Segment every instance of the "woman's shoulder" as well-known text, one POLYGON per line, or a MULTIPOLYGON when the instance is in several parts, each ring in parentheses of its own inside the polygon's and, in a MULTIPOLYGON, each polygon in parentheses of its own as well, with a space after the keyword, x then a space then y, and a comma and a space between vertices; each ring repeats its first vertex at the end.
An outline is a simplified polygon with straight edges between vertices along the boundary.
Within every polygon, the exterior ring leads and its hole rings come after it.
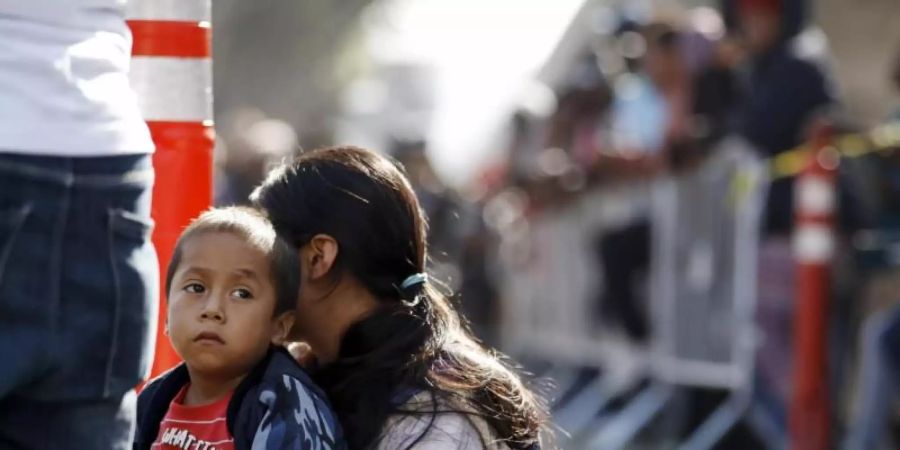
POLYGON ((440 450, 505 450, 509 448, 497 436, 485 420, 470 410, 449 400, 436 398, 432 393, 422 391, 412 396, 399 408, 401 412, 393 415, 389 418, 378 444, 378 449, 385 450, 391 449, 440 450))

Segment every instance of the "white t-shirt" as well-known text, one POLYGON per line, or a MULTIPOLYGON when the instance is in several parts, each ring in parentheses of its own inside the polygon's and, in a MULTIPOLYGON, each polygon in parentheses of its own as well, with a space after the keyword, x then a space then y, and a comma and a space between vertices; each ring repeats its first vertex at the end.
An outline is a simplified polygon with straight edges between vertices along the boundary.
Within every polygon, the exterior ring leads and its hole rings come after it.
POLYGON ((141 117, 135 95, 130 87, 128 76, 132 39, 125 20, 125 0, 0 0, 0 152, 75 157, 102 156, 153 152, 153 146, 147 126, 141 117))

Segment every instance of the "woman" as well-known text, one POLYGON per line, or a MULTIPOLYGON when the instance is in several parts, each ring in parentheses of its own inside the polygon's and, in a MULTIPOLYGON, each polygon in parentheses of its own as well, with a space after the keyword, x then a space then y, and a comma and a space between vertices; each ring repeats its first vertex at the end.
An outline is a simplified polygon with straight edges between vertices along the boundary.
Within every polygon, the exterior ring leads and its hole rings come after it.
POLYGON ((332 401, 352 449, 537 449, 548 417, 540 399, 524 386, 519 376, 493 351, 477 343, 445 296, 440 294, 426 275, 426 224, 417 199, 402 171, 388 159, 370 151, 352 147, 333 147, 310 152, 272 172, 251 198, 266 211, 279 233, 298 248, 302 264, 296 338, 310 343, 321 367, 316 377, 332 401))

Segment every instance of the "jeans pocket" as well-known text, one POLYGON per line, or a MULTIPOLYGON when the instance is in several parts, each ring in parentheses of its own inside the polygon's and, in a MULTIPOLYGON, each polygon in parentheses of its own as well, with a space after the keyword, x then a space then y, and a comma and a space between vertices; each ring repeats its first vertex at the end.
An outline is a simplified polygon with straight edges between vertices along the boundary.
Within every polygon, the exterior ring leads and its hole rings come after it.
POLYGON ((109 253, 115 298, 112 333, 110 338, 105 380, 104 395, 116 394, 133 387, 147 375, 152 357, 157 322, 159 278, 156 253, 150 239, 153 223, 151 218, 121 209, 110 209, 108 221, 109 253))
POLYGON ((11 260, 12 251, 15 245, 18 241, 17 237, 30 213, 32 208, 31 202, 20 206, 8 208, 0 209, 0 286, 3 285, 5 271, 7 263, 11 260))

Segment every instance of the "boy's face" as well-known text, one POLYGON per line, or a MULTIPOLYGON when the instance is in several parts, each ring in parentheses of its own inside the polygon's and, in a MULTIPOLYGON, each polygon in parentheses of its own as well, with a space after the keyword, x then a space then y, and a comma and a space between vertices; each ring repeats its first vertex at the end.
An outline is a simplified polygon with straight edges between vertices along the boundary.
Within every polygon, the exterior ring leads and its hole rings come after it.
POLYGON ((168 333, 174 348, 185 361, 192 372, 212 377, 232 378, 246 373, 264 357, 270 343, 281 344, 292 323, 292 316, 289 312, 273 318, 277 295, 271 280, 270 261, 265 254, 247 243, 240 236, 226 232, 202 232, 191 237, 183 244, 181 261, 173 277, 168 299, 168 333))

